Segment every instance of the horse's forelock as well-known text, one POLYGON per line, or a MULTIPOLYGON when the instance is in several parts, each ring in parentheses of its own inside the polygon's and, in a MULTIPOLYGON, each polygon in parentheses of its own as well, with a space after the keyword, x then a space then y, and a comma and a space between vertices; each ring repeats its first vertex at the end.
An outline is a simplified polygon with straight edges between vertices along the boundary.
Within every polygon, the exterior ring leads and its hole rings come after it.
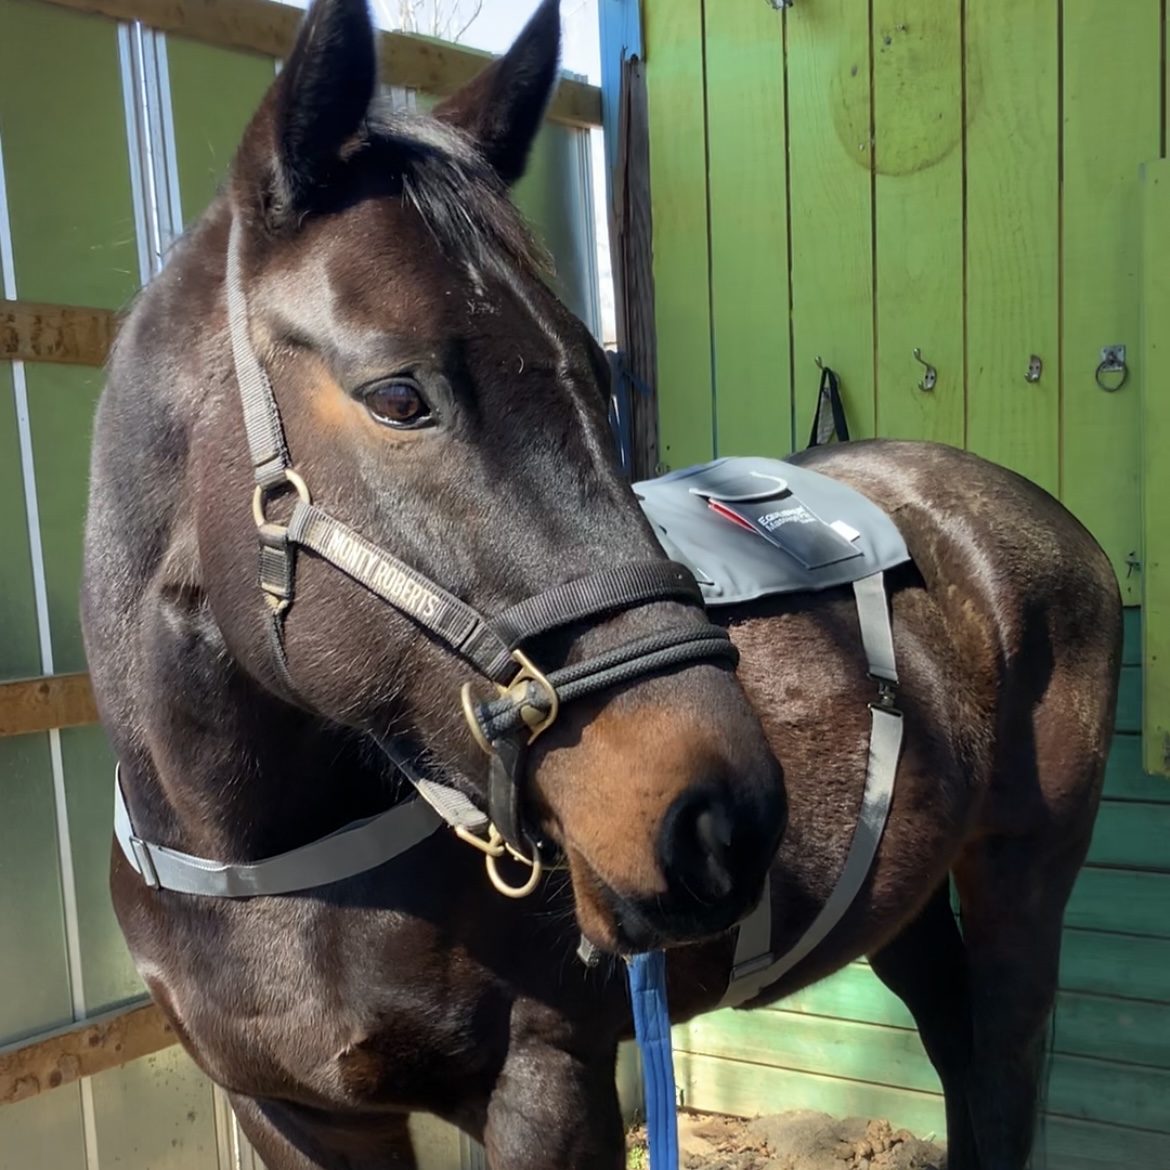
POLYGON ((537 243, 511 199, 508 188, 469 137, 460 130, 427 115, 392 111, 382 98, 372 105, 365 123, 364 142, 354 158, 360 167, 374 167, 398 186, 405 201, 416 211, 449 258, 482 269, 503 265, 518 266, 531 275, 546 274, 551 267, 550 258, 537 243))

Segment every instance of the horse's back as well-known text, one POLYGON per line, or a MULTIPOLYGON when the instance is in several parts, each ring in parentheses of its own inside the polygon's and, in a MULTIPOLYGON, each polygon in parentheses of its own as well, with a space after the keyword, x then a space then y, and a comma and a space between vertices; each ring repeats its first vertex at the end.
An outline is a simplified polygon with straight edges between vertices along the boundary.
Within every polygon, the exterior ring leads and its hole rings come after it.
POLYGON ((1051 494, 1016 472, 963 450, 942 444, 900 440, 868 440, 813 449, 794 456, 792 460, 850 484, 888 512, 901 530, 917 570, 938 604, 980 617, 994 631, 1000 652, 1009 659, 1019 654, 1031 623, 1042 615, 1061 655, 1086 654, 1106 664, 1120 658, 1122 607, 1115 571, 1099 544, 1075 516, 1051 494))
POLYGON ((1115 571, 1099 544, 1075 516, 1047 491, 1017 473, 956 448, 930 443, 876 440, 812 450, 797 459, 854 486, 889 512, 902 531, 929 607, 947 636, 929 638, 929 649, 943 683, 979 696, 988 716, 984 729, 966 729, 987 744, 979 831, 1027 831, 1028 824, 1055 824, 1054 810, 1066 809, 1069 829, 1093 822, 1113 727, 1122 648, 1122 603, 1115 571))

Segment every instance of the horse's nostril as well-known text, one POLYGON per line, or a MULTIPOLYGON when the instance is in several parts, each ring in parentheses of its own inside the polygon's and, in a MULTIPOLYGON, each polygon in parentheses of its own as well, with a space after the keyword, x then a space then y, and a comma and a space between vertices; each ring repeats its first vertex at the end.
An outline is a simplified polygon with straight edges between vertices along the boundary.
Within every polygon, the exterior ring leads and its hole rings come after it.
POLYGON ((727 802, 713 791, 690 791, 678 798, 667 812, 659 837, 659 853, 663 871, 672 893, 683 900, 709 904, 727 897, 734 889, 734 826, 727 802))
POLYGON ((730 820, 724 808, 720 806, 703 809, 696 819, 696 834, 700 841, 708 846, 713 853, 727 850, 732 844, 732 832, 730 820))

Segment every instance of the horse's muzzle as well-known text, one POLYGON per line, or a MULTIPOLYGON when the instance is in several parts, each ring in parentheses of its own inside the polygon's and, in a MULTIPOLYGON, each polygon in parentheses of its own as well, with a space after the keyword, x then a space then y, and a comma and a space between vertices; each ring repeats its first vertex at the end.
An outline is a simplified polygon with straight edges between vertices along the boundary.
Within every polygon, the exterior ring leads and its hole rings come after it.
POLYGON ((666 886, 664 893, 648 898, 613 897, 615 934, 619 951, 638 951, 694 942, 722 933, 741 919, 758 901, 766 874, 775 857, 786 825, 786 803, 781 783, 744 799, 728 786, 714 783, 689 788, 672 803, 663 819, 658 835, 657 854, 666 886))

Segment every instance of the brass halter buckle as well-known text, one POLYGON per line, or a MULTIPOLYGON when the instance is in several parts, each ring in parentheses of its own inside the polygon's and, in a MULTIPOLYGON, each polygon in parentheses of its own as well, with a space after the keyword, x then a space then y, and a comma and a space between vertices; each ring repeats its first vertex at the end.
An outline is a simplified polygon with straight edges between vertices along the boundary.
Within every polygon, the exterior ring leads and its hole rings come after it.
MULTIPOLYGON (((489 822, 487 839, 481 838, 463 826, 455 826, 455 833, 463 841, 485 854, 485 864, 490 881, 501 894, 513 898, 524 898, 535 890, 543 874, 543 865, 536 849, 530 858, 519 852, 504 840, 495 824, 489 822), (522 863, 531 867, 532 871, 527 881, 518 887, 509 885, 498 872, 497 862, 506 853, 522 863)), ((546 676, 520 650, 514 650, 511 655, 521 668, 507 686, 496 684, 499 697, 511 697, 520 710, 521 718, 529 731, 528 745, 532 743, 555 722, 559 714, 559 697, 546 676), (530 682, 542 688, 548 697, 549 709, 546 714, 526 701, 530 682)), ((460 692, 464 715, 476 741, 488 756, 495 754, 477 718, 470 683, 466 683, 460 692)))

